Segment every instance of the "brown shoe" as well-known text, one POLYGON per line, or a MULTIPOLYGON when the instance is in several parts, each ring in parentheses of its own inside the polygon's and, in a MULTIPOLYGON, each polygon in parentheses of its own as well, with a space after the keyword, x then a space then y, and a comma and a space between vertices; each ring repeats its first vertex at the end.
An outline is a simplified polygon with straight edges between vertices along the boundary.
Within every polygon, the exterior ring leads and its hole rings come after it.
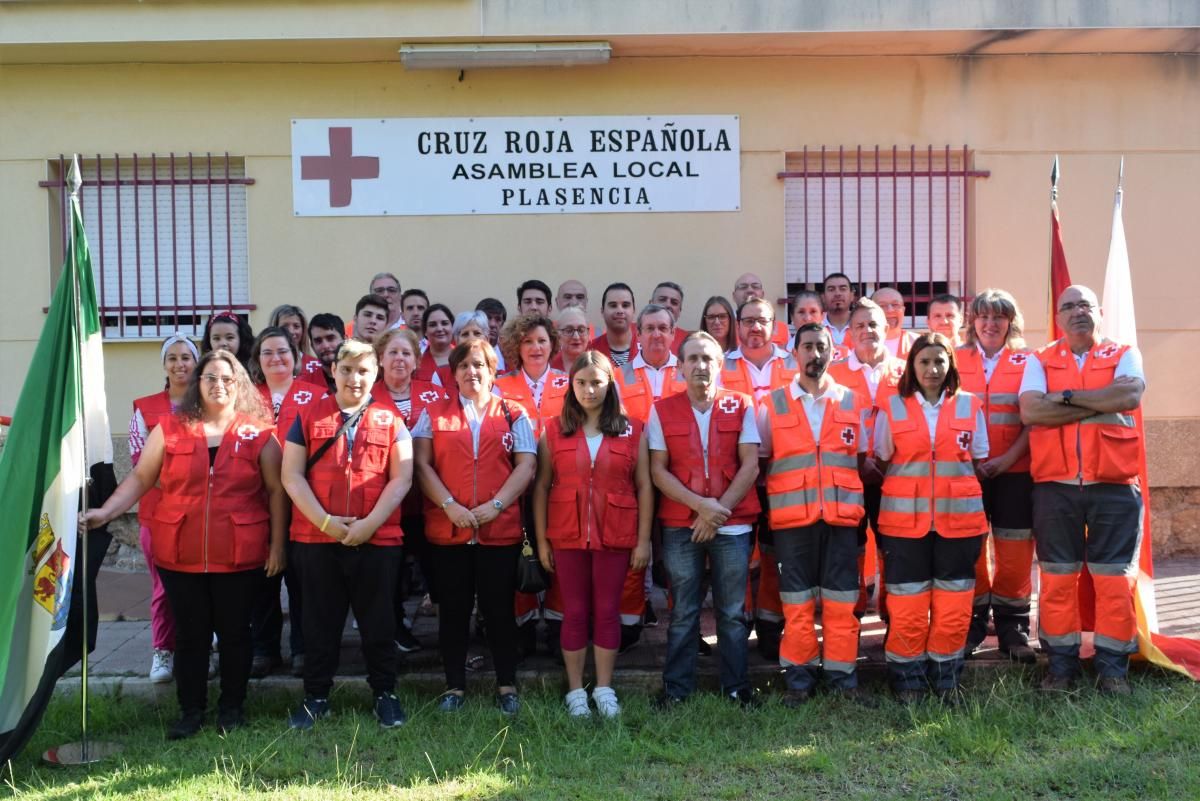
POLYGON ((1052 673, 1047 673, 1042 680, 1038 688, 1044 692, 1066 692, 1072 690, 1075 683, 1075 676, 1063 675, 1052 673))
POLYGON ((812 699, 812 691, 805 689, 787 689, 782 697, 782 702, 784 706, 790 709, 795 709, 801 707, 812 699))
POLYGON ((1036 653, 1033 648, 1026 643, 1020 643, 1000 650, 1004 654, 1012 661, 1023 664, 1031 664, 1036 663, 1037 659, 1036 653))
POLYGON ((1121 676, 1109 676, 1101 677, 1097 682, 1097 689, 1100 694, 1111 696, 1128 696, 1132 694, 1132 689, 1126 677, 1121 676))

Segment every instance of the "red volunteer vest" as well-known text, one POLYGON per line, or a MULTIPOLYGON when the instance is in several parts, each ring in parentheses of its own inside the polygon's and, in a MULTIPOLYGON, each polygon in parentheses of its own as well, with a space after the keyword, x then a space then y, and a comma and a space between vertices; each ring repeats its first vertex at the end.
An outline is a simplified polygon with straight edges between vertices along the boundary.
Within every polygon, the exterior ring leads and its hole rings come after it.
MULTIPOLYGON (((296 378, 283 397, 279 411, 275 418, 275 436, 282 447, 291 428, 301 409, 319 399, 326 394, 324 390, 296 378)), ((260 392, 268 409, 272 409, 272 401, 270 389, 265 383, 258 386, 260 392)))
MULTIPOLYGON (((147 436, 158 425, 161 419, 172 414, 172 410, 168 392, 165 390, 158 393, 133 400, 133 406, 135 410, 140 411, 146 426, 147 436)), ((153 519, 155 508, 161 496, 161 490, 157 487, 153 487, 139 500, 138 509, 138 520, 140 525, 149 527, 153 519)))
POLYGON ((895 451, 883 482, 879 532, 890 536, 918 538, 934 530, 948 538, 980 535, 988 530, 982 497, 982 490, 974 471, 970 447, 976 432, 976 418, 982 404, 976 396, 961 391, 943 399, 932 448, 924 412, 917 397, 892 396, 880 412, 887 415, 895 451))
POLYGON ((672 369, 664 376, 661 395, 655 398, 645 368, 635 368, 628 363, 616 370, 617 385, 622 407, 629 418, 644 423, 648 420, 651 408, 655 401, 681 393, 686 392, 687 386, 677 367, 672 369))
POLYGON ((540 407, 535 403, 533 395, 522 372, 518 370, 499 377, 495 380, 495 386, 500 392, 502 397, 521 406, 529 416, 533 425, 535 438, 540 437, 545 421, 558 416, 561 412, 564 399, 569 389, 569 380, 565 373, 552 369, 545 375, 540 407))
MULTIPOLYGON (((721 388, 717 392, 710 417, 708 463, 704 462, 702 443, 689 397, 685 392, 654 403, 667 447, 669 471, 689 490, 704 497, 721 498, 739 469, 738 442, 746 409, 754 404, 748 395, 721 388)), ((662 494, 659 501, 658 518, 664 526, 691 527, 695 520, 695 512, 662 494)), ((754 522, 761 509, 756 491, 751 487, 734 509, 726 525, 749 524, 754 522)))
MULTIPOLYGON (((364 518, 373 510, 389 480, 389 459, 391 447, 403 422, 392 404, 382 404, 372 401, 359 420, 353 442, 352 455, 348 456, 345 435, 340 436, 308 471, 307 479, 318 502, 331 515, 364 518)), ((336 434, 343 419, 335 396, 329 395, 301 409, 299 415, 308 454, 312 454, 336 434)), ((298 542, 328 544, 336 542, 301 514, 293 514, 290 530, 291 539, 298 542)), ((399 545, 403 538, 398 507, 376 531, 368 543, 381 546, 399 545)))
MULTIPOLYGON (((589 345, 588 349, 597 351, 602 353, 612 361, 612 350, 608 341, 607 333, 604 333, 592 340, 589 345)), ((629 358, 631 361, 638 351, 638 343, 636 330, 631 330, 631 341, 629 353, 629 358)))
POLYGON ((439 366, 430 351, 426 351, 419 360, 417 369, 413 375, 413 379, 433 384, 434 376, 438 376, 442 386, 446 388, 456 387, 453 372, 448 364, 439 366))
MULTIPOLYGON (((1023 428, 1019 408, 1019 391, 1027 360, 1033 356, 1024 351, 1012 351, 1006 347, 1002 350, 990 380, 986 379, 982 355, 976 345, 965 345, 956 350, 956 361, 962 389, 978 396, 982 400, 989 438, 989 458, 999 457, 1008 451, 1019 436, 1023 428)), ((1006 472, 1013 473, 1026 473, 1030 471, 1030 460, 1027 452, 1006 472)))
POLYGON ((639 421, 631 419, 625 432, 618 437, 604 436, 593 465, 585 436, 579 431, 570 436, 562 436, 559 418, 548 420, 544 434, 554 467, 554 480, 550 489, 547 516, 547 537, 556 548, 587 549, 632 549, 638 542, 638 506, 635 475, 642 425, 639 421))
POLYGON ((162 492, 151 523, 153 560, 158 567, 189 573, 222 573, 262 568, 267 559, 270 539, 270 516, 258 458, 271 437, 272 427, 240 416, 223 435, 214 464, 210 470, 208 447, 202 424, 167 415, 159 419, 164 437, 164 456, 159 481, 162 492))
MULTIPOLYGON (((374 400, 386 406, 393 406, 410 432, 419 420, 424 409, 430 404, 449 397, 444 389, 434 384, 413 379, 410 383, 410 400, 411 408, 406 416, 394 403, 386 384, 380 380, 373 386, 371 394, 374 400)), ((414 484, 401 503, 401 518, 422 516, 424 512, 423 495, 419 488, 414 474, 414 484)))
POLYGON ((864 490, 858 471, 858 452, 861 421, 865 407, 857 395, 846 388, 840 403, 826 398, 819 442, 814 441, 808 418, 801 403, 792 397, 790 385, 773 390, 764 404, 770 422, 772 457, 766 480, 770 525, 773 530, 810 526, 820 520, 836 526, 857 526, 864 514, 864 490))
MULTIPOLYGON (((503 409, 506 401, 492 395, 480 425, 478 456, 474 452, 470 427, 458 398, 449 398, 430 405, 427 409, 432 427, 433 467, 455 500, 469 509, 490 501, 512 473, 514 439, 503 409)), ((521 542, 523 535, 519 500, 508 505, 493 522, 477 529, 455 527, 439 504, 427 498, 425 504, 427 539, 437 545, 455 545, 469 543, 474 535, 482 545, 505 545, 521 542)), ((515 404, 508 403, 509 415, 515 422, 521 411, 515 404)))
MULTIPOLYGON (((1095 415, 1077 423, 1051 427, 1032 426, 1030 432, 1031 470, 1035 481, 1071 481, 1082 475, 1083 480, 1106 483, 1131 484, 1137 481, 1142 443, 1133 412, 1095 415)), ((1047 345, 1035 353, 1044 368, 1048 392, 1099 389, 1110 386, 1120 359, 1129 347, 1106 341, 1093 346, 1081 372, 1065 339, 1047 345)))

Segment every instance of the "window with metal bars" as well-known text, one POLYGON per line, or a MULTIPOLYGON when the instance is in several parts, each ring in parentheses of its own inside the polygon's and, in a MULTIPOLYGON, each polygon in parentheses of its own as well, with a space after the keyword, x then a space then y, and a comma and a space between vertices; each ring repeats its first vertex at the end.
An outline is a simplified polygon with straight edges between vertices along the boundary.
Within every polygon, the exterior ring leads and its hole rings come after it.
MULTIPOLYGON (((244 313, 254 309, 249 294, 246 210, 246 187, 255 181, 246 177, 244 159, 223 154, 184 154, 81 157, 80 205, 89 242, 106 339, 157 339, 176 331, 199 336, 207 316, 224 309, 244 313)), ((51 286, 56 281, 66 247, 69 156, 48 161, 48 179, 40 184, 49 190, 51 232, 51 286)))
POLYGON ((905 297, 909 327, 924 327, 929 299, 945 292, 965 297, 970 286, 970 178, 986 177, 990 172, 970 169, 971 152, 965 145, 960 149, 925 147, 819 147, 788 154, 785 170, 778 175, 785 183, 785 276, 789 297, 799 290, 820 288, 825 275, 839 271, 848 275, 862 297, 882 286, 895 286, 905 297))

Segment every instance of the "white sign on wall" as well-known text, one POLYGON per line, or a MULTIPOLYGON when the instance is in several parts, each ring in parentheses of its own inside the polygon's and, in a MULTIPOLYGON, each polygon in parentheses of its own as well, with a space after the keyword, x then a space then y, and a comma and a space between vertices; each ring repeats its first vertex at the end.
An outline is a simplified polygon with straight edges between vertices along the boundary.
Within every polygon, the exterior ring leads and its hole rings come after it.
POLYGON ((656 116, 326 119, 292 120, 292 160, 294 213, 298 216, 345 216, 734 211, 740 209, 740 153, 738 116, 729 115, 656 116))

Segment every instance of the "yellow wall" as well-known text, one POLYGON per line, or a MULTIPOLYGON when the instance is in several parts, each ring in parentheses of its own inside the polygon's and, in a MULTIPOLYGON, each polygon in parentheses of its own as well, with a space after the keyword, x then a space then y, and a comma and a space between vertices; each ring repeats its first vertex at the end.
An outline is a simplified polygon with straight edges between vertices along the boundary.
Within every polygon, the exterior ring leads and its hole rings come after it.
MULTIPOLYGON (((976 166, 992 176, 974 183, 971 286, 1001 285, 1017 294, 1036 344, 1044 339, 1048 172, 1054 152, 1062 155, 1060 206, 1072 276, 1099 289, 1102 283, 1118 157, 1126 155, 1126 226, 1149 379, 1148 414, 1158 418, 1196 418, 1192 371, 1180 369, 1200 347, 1200 333, 1192 310, 1200 289, 1195 253, 1200 252, 1200 58, 1193 56, 1062 56, 830 58, 619 58, 598 69, 492 71, 406 73, 398 63, 7 66, 0 68, 0 334, 0 415, 12 411, 47 301, 48 223, 46 191, 38 187, 48 158, 78 150, 91 154, 209 151, 243 155, 255 185, 248 190, 252 300, 260 307, 251 322, 257 329, 277 302, 347 315, 372 274, 386 268, 458 310, 491 293, 508 303, 519 280, 536 275, 553 285, 570 276, 587 282, 595 309, 605 282, 628 280, 643 301, 657 279, 678 279, 687 290, 682 324, 695 328, 702 298, 730 291, 734 276, 747 268, 761 272, 773 297, 783 292, 783 185, 776 177, 788 151, 807 145, 970 145, 976 166), (453 116, 732 112, 741 116, 742 212, 725 214, 622 214, 405 218, 293 218, 288 125, 292 117, 453 116)), ((131 399, 161 386, 156 345, 117 343, 105 349, 113 430, 124 431, 131 399)))

